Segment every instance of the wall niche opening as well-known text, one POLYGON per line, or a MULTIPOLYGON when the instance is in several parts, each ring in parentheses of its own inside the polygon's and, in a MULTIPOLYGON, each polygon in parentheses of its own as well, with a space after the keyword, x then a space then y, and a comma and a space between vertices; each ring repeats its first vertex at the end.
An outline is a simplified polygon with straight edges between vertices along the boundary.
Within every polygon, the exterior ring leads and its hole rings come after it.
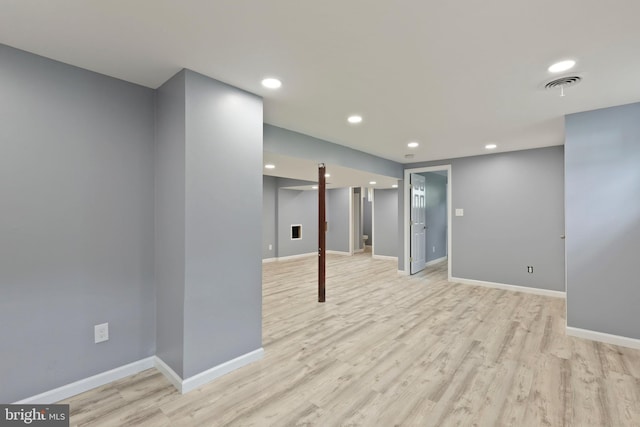
POLYGON ((291 225, 291 240, 298 240, 302 239, 302 235, 301 231, 302 225, 298 224, 296 225, 291 225))

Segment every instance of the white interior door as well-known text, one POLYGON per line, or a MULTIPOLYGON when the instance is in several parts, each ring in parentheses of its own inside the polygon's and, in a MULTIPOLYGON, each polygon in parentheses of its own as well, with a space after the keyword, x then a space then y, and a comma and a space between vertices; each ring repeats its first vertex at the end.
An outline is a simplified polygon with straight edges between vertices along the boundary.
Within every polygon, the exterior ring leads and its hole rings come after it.
POLYGON ((426 178, 418 174, 410 174, 411 194, 411 208, 410 223, 411 234, 410 273, 414 274, 424 269, 426 264, 426 209, 425 194, 426 178))

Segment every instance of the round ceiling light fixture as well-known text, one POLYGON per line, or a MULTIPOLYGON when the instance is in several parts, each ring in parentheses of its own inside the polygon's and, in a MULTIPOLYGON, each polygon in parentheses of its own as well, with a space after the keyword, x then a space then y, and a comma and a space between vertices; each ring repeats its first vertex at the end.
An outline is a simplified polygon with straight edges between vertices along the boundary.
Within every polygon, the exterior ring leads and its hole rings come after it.
POLYGON ((398 185, 397 184, 393 184, 392 187, 393 188, 398 188, 398 185))
POLYGON ((270 77, 271 78, 266 78, 262 80, 261 84, 265 87, 269 89, 276 89, 280 88, 282 84, 280 80, 279 79, 270 77))
POLYGON ((325 175, 325 178, 329 178, 331 175, 329 173, 325 173, 324 177, 325 175))
POLYGON ((378 183, 375 181, 370 181, 369 184, 371 185, 375 185, 378 183))
POLYGON ((417 148, 419 145, 419 143, 414 141, 410 142, 406 145, 410 148, 417 148))
POLYGON ((348 117, 347 120, 350 124, 357 124, 361 123, 363 119, 362 116, 358 115, 352 115, 348 117))
POLYGON ((485 149, 490 150, 497 148, 497 145, 492 143, 491 144, 487 144, 485 145, 485 149))
POLYGON ((574 67, 577 61, 573 60, 564 60, 555 63, 548 67, 548 71, 552 73, 557 73, 566 71, 574 67))
POLYGON ((273 164, 265 164, 265 166, 263 166, 267 169, 275 169, 275 165, 273 164))

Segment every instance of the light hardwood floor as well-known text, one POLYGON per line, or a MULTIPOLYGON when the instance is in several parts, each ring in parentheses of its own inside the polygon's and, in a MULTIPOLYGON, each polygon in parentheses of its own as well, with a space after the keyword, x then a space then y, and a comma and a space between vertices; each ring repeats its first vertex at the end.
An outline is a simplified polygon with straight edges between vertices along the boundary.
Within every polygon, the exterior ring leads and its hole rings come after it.
POLYGON ((327 303, 316 303, 316 257, 263 265, 263 323, 264 359, 227 375, 182 396, 154 368, 64 401, 71 404, 71 425, 122 426, 283 426, 296 425, 327 426, 437 426, 441 425, 482 426, 640 426, 640 351, 564 336, 565 300, 446 282, 446 262, 413 277, 399 275, 394 261, 372 260, 369 253, 349 257, 330 255, 327 268, 327 303))

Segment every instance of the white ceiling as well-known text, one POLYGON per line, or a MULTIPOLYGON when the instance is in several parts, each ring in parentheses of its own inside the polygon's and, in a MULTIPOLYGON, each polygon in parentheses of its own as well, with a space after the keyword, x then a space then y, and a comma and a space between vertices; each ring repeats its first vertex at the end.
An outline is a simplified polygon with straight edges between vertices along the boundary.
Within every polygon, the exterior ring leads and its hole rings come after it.
POLYGON ((3 0, 0 4, 0 42, 78 66, 154 88, 185 67, 263 96, 266 122, 402 162, 410 139, 422 142, 411 162, 485 153, 484 144, 495 141, 502 151, 563 144, 563 114, 640 101, 640 24, 640 2, 633 0, 439 1, 327 0, 321 1, 285 0, 121 0, 99 1, 75 0, 3 0), (578 60, 574 72, 584 77, 584 82, 568 90, 566 98, 540 88, 552 76, 546 69, 552 62, 569 57, 578 60), (264 76, 278 76, 284 83, 279 91, 266 91, 259 83, 264 76), (347 125, 346 118, 349 113, 362 113, 365 122, 357 126, 347 125))

